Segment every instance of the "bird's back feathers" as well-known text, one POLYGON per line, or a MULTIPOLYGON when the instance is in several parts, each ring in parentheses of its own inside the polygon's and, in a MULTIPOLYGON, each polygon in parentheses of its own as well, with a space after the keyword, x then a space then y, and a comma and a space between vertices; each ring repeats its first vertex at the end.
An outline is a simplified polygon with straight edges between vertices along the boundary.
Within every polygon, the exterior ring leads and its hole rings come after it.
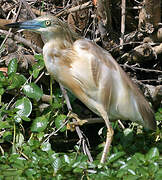
MULTIPOLYGON (((137 87, 121 68, 110 54, 106 51, 92 42, 84 39, 85 40, 79 40, 74 43, 74 46, 77 51, 81 51, 85 50, 88 51, 91 56, 92 64, 91 63, 92 70, 91 68, 93 79, 96 85, 96 87, 99 87, 99 81, 101 81, 103 90, 102 95, 102 101, 105 106, 110 107, 110 106, 112 102, 110 102, 111 97, 111 93, 114 93, 114 89, 111 87, 113 83, 120 83, 118 82, 113 82, 113 73, 118 73, 119 78, 122 82, 123 87, 125 91, 131 92, 131 95, 133 99, 137 106, 132 107, 132 111, 138 111, 137 113, 141 114, 141 119, 139 119, 138 123, 140 123, 144 126, 149 129, 155 130, 156 128, 156 124, 154 116, 154 113, 149 104, 144 97, 140 91, 137 87), (106 81, 102 81, 102 77, 100 76, 103 76, 101 72, 104 70, 103 66, 107 66, 107 71, 111 71, 112 72, 107 74, 110 76, 112 75, 112 78, 106 77, 108 78, 104 80, 106 81)), ((130 102, 132 99, 130 101, 125 99, 126 102, 128 102, 127 107, 125 107, 126 111, 130 108, 131 104, 130 102)), ((129 120, 133 120, 130 115, 129 120)), ((118 93, 121 89, 117 89, 118 93)), ((89 59, 84 57, 86 62, 87 59, 89 59)), ((127 98, 130 98, 130 96, 127 96, 127 98)))

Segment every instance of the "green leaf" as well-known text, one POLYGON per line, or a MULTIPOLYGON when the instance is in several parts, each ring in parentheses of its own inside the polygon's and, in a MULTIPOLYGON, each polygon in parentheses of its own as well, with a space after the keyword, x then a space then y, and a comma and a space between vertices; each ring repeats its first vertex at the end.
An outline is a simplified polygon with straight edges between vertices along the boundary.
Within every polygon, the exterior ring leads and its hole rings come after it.
POLYGON ((25 159, 21 157, 17 157, 19 158, 16 158, 12 164, 13 168, 23 169, 24 167, 25 159))
POLYGON ((155 180, 161 180, 162 178, 162 169, 161 167, 155 175, 155 180))
POLYGON ((34 71, 30 71, 30 74, 32 74, 34 78, 37 78, 39 74, 39 73, 44 67, 44 63, 43 56, 38 54, 38 55, 33 56, 39 61, 37 63, 32 66, 32 70, 34 71))
POLYGON ((21 118, 22 120, 27 122, 31 121, 31 119, 25 116, 21 116, 21 118))
MULTIPOLYGON (((39 148, 41 144, 40 143, 38 140, 34 139, 29 139, 28 142, 29 146, 30 146, 29 149, 27 147, 26 151, 27 150, 30 152, 30 150, 29 150, 31 147, 33 148, 31 149, 35 149, 35 150, 39 148)), ((34 155, 36 156, 35 152, 34 155)), ((28 152, 26 152, 26 153, 27 153, 28 152)), ((28 155, 29 155, 29 154, 28 153, 28 155)))
POLYGON ((21 118, 19 115, 15 115, 14 118, 14 119, 16 123, 20 123, 22 119, 21 118))
POLYGON ((64 161, 69 164, 70 163, 70 159, 69 156, 65 154, 64 157, 64 161))
POLYGON ((38 101, 39 99, 40 101, 41 96, 42 98, 43 92, 35 83, 29 83, 27 84, 23 87, 23 90, 25 95, 38 101))
POLYGON ((113 163, 112 166, 116 168, 119 168, 123 165, 125 165, 125 162, 119 159, 113 163))
POLYGON ((3 73, 3 72, 0 71, 0 82, 5 82, 6 78, 3 73))
POLYGON ((19 148, 17 147, 22 147, 22 146, 24 142, 24 137, 22 133, 18 133, 16 136, 16 147, 19 148))
POLYGON ((58 130, 61 126, 62 128, 59 130, 62 132, 64 132, 66 130, 66 126, 65 125, 62 127, 63 123, 64 124, 66 117, 66 115, 62 114, 61 114, 57 116, 55 120, 55 125, 58 130))
POLYGON ((62 100, 61 100, 56 97, 55 99, 54 97, 54 101, 52 105, 54 109, 58 109, 62 108, 63 105, 62 100))
POLYGON ((34 69, 33 72, 33 77, 36 79, 38 77, 40 70, 38 69, 34 69))
POLYGON ((16 108, 19 110, 16 112, 19 117, 27 117, 31 114, 32 108, 32 104, 30 100, 28 98, 24 97, 21 99, 17 100, 15 104, 15 108, 16 108))
POLYGON ((126 175, 128 176, 124 176, 123 179, 124 180, 135 180, 139 179, 139 177, 135 175, 126 175))
POLYGON ((129 128, 126 128, 123 132, 125 136, 127 136, 133 132, 133 130, 129 128))
POLYGON ((5 91, 4 88, 0 88, 0 95, 3 95, 5 91))
POLYGON ((11 180, 11 176, 13 180, 14 179, 16 178, 13 176, 19 176, 24 172, 22 170, 18 170, 16 167, 15 169, 13 168, 11 169, 6 169, 5 172, 2 173, 5 175, 5 179, 8 179, 6 178, 10 176, 9 180, 10 178, 11 180))
POLYGON ((155 113, 155 116, 156 120, 161 121, 162 121, 162 108, 160 108, 159 107, 158 112, 155 113))
POLYGON ((117 172, 117 177, 122 179, 122 176, 123 178, 126 173, 127 175, 128 169, 128 164, 124 164, 124 165, 120 167, 120 168, 117 172))
POLYGON ((151 171, 151 174, 153 174, 157 172, 159 168, 159 166, 157 162, 155 162, 151 163, 148 167, 150 173, 151 171))
POLYGON ((44 132, 41 132, 37 134, 37 137, 39 141, 43 141, 42 140, 44 137, 44 132))
POLYGON ((15 58, 11 60, 8 66, 8 75, 10 75, 12 73, 16 73, 17 72, 18 62, 17 64, 17 59, 15 58))
POLYGON ((34 179, 33 176, 34 175, 36 174, 36 170, 35 170, 31 168, 29 170, 28 168, 25 172, 26 176, 29 178, 34 179))
POLYGON ((9 77, 9 81, 10 85, 6 88, 9 90, 16 88, 20 88, 26 81, 26 79, 23 75, 19 74, 17 74, 11 73, 9 77))
POLYGON ((118 153, 111 154, 109 158, 108 159, 108 163, 111 163, 115 161, 121 157, 125 155, 125 152, 116 152, 118 153))
POLYGON ((4 128, 9 128, 10 126, 8 122, 6 121, 1 121, 0 119, 0 130, 4 128))
POLYGON ((53 170, 54 168, 54 173, 56 174, 60 168, 61 166, 61 161, 59 157, 58 157, 55 159, 54 160, 52 164, 53 170))
POLYGON ((140 174, 143 178, 144 176, 146 180, 147 180, 150 175, 149 174, 148 168, 144 167, 146 166, 140 166, 142 167, 138 168, 138 174, 140 174))
POLYGON ((154 160, 159 158, 159 151, 157 147, 154 147, 149 150, 149 151, 146 155, 146 159, 149 160, 154 160))
POLYGON ((34 132, 40 132, 45 130, 48 124, 48 120, 47 116, 43 115, 44 116, 38 117, 33 121, 31 128, 31 131, 34 132))
POLYGON ((51 150, 51 144, 48 142, 44 142, 46 143, 42 143, 41 147, 42 151, 46 151, 46 152, 50 150, 51 150))
POLYGON ((41 54, 35 54, 34 56, 36 60, 37 58, 38 62, 44 62, 43 59, 43 55, 41 54))
POLYGON ((132 160, 134 157, 135 159, 138 163, 142 162, 140 163, 145 163, 145 156, 143 154, 139 153, 135 153, 133 157, 132 156, 132 160))
POLYGON ((5 133, 4 131, 3 138, 4 140, 10 142, 12 141, 12 132, 8 131, 6 131, 5 133))

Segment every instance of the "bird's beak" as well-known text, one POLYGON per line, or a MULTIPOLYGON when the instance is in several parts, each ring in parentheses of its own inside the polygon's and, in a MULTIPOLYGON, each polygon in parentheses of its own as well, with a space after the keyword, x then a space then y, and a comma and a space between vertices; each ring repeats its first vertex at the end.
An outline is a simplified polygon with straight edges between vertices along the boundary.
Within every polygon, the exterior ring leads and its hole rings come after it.
POLYGON ((23 22, 18 22, 4 25, 10 28, 26 29, 32 30, 36 30, 42 28, 42 22, 40 21, 35 20, 31 20, 23 22))

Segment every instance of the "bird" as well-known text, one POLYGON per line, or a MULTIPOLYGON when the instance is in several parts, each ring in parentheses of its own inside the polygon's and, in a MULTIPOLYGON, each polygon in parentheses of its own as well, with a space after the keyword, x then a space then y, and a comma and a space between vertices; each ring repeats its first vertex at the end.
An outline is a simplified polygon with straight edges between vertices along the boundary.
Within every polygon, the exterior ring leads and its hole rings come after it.
POLYGON ((109 121, 119 120, 129 120, 142 125, 147 129, 156 130, 156 123, 153 110, 148 102, 137 87, 122 69, 110 53, 92 41, 82 37, 72 30, 68 24, 55 16, 49 15, 41 16, 34 19, 23 22, 18 22, 9 24, 6 26, 13 28, 26 29, 40 34, 44 43, 43 54, 45 65, 50 75, 57 81, 70 91, 93 112, 104 119, 107 129, 106 141, 100 162, 103 163, 106 161, 108 152, 109 152, 114 133, 114 131, 109 121))

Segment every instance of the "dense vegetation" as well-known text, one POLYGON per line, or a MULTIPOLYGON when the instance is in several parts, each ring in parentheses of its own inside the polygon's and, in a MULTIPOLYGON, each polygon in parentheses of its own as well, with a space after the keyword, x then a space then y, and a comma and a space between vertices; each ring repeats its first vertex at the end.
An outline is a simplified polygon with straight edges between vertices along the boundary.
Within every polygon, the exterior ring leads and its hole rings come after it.
MULTIPOLYGON (((7 77, 2 72, 0 75, 1 89, 0 87, 1 97, 0 122, 1 144, 0 148, 1 152, 0 161, 0 179, 28 179, 99 179, 152 179, 160 180, 162 177, 162 159, 160 155, 162 152, 162 144, 160 141, 160 137, 161 133, 159 129, 155 132, 146 131, 138 125, 132 123, 123 130, 119 126, 117 122, 113 123, 115 134, 111 151, 107 162, 103 166, 99 162, 103 146, 103 144, 99 144, 104 139, 104 134, 106 134, 106 129, 103 130, 103 134, 100 140, 96 142, 100 145, 94 147, 95 140, 89 143, 93 145, 92 151, 95 161, 91 163, 88 160, 87 156, 84 155, 78 145, 71 146, 71 149, 66 150, 66 144, 71 143, 70 140, 74 139, 75 133, 71 137, 67 131, 67 136, 65 137, 66 131, 66 127, 60 128, 65 121, 67 113, 66 107, 60 91, 58 85, 54 83, 54 99, 50 106, 46 107, 41 112, 39 106, 40 99, 43 95, 43 90, 33 82, 37 78, 44 67, 43 60, 41 55, 36 55, 35 57, 38 61, 28 72, 33 75, 32 80, 17 72, 18 64, 16 59, 11 60, 8 68, 7 77), (8 92, 16 91, 16 96, 14 97, 13 104, 9 109, 7 104, 3 103, 3 96, 4 98, 8 92), (55 131, 58 129, 60 130, 52 139, 51 141, 44 141, 50 132, 55 131), (51 142, 56 138, 59 144, 51 142), (68 142, 61 141, 61 138, 65 138, 68 142), (62 143, 61 148, 57 146, 62 143)), ((74 110, 84 108, 82 104, 76 108, 75 107, 77 99, 71 96, 71 101, 73 102, 74 110)), ((156 115, 157 122, 162 119, 161 117, 162 109, 160 108, 156 115)), ((94 130, 94 132, 89 132, 89 136, 96 136, 98 130, 94 130)), ((77 142, 78 138, 73 141, 73 145, 77 142)), ((93 130, 90 126, 89 131, 93 130)), ((98 126, 100 127, 104 126, 104 124, 98 126)), ((80 114, 79 110, 75 110, 80 114)))
MULTIPOLYGON (((8 13, 12 18, 17 13, 22 19, 30 14, 30 19, 33 18, 32 10, 38 16, 42 13, 49 12, 58 16, 67 22, 72 25, 73 29, 85 37, 93 40, 101 46, 111 52, 113 56, 135 81, 145 93, 148 86, 155 89, 161 82, 162 73, 161 64, 162 51, 158 49, 161 44, 155 38, 157 28, 147 29, 138 30, 138 20, 134 17, 139 15, 135 8, 137 5, 142 6, 139 2, 130 0, 127 1, 126 31, 126 35, 121 48, 119 48, 120 28, 119 28, 121 12, 119 0, 109 1, 112 15, 108 22, 108 28, 112 22, 112 26, 108 29, 111 33, 106 32, 101 24, 97 24, 102 18, 102 3, 96 9, 96 2, 100 3, 103 2, 94 0, 89 2, 86 8, 81 11, 72 8, 88 1, 84 0, 75 5, 75 0, 67 1, 39 1, 31 2, 30 7, 26 6, 25 1, 1 1, 0 16, 3 17, 0 21, 0 44, 0 84, 0 180, 24 180, 28 179, 35 180, 39 179, 52 180, 76 180, 80 179, 85 180, 108 180, 106 179, 114 180, 118 179, 129 180, 162 180, 162 133, 161 124, 162 118, 161 95, 156 96, 154 101, 150 94, 146 96, 152 104, 155 110, 155 116, 158 127, 155 132, 146 130, 141 126, 135 123, 129 122, 123 122, 124 128, 117 122, 112 122, 114 133, 114 137, 109 155, 105 164, 100 164, 100 160, 104 145, 106 134, 106 128, 104 123, 85 125, 79 127, 84 134, 84 139, 79 139, 78 134, 74 131, 67 130, 67 125, 71 120, 68 109, 58 83, 51 79, 44 66, 43 58, 41 53, 43 45, 40 36, 38 37, 27 32, 22 33, 28 41, 32 41, 32 43, 27 43, 20 38, 19 33, 16 38, 14 35, 6 40, 7 30, 2 23, 6 20, 4 24, 11 23, 11 19, 7 19, 8 13), (88 157, 83 153, 84 147, 84 142, 88 145, 94 161, 89 163, 88 157), (151 38, 151 44, 147 43, 148 37, 151 38), (67 12, 71 7, 72 13, 67 12), (74 23, 73 18, 79 21, 74 23), (36 48, 32 44, 36 43, 36 48), (143 46, 147 45, 148 49, 143 46)), ((73 111, 81 119, 95 118, 96 116, 75 97, 68 92, 68 96, 72 105, 73 111)))

